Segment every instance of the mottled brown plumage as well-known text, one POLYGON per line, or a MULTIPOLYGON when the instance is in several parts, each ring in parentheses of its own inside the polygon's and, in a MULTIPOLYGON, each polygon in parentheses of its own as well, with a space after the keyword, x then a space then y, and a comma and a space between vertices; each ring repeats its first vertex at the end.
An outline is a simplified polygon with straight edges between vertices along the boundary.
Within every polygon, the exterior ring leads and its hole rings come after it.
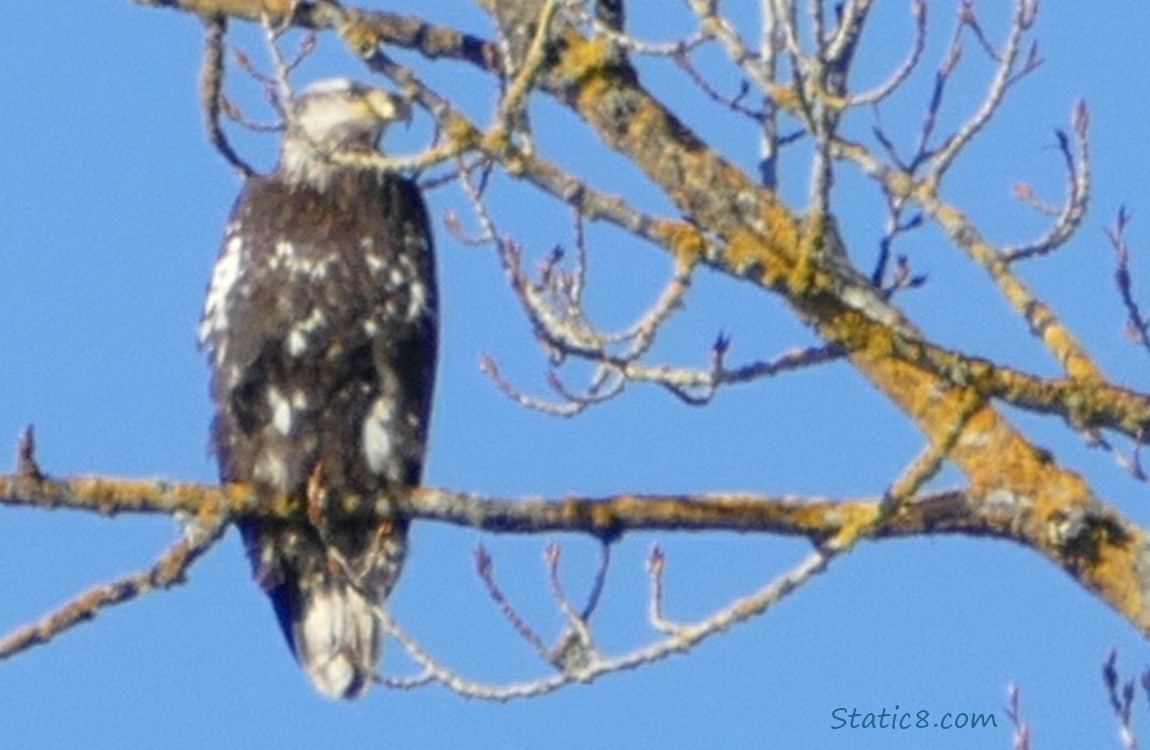
MULTIPOLYGON (((372 148, 387 121, 406 114, 400 102, 385 93, 342 80, 319 83, 293 102, 280 165, 271 176, 249 178, 233 210, 209 290, 200 334, 212 365, 216 418, 212 434, 223 482, 251 482, 267 490, 307 497, 309 482, 336 499, 345 494, 373 496, 420 482, 430 412, 436 353, 436 289, 430 227, 422 196, 409 178, 335 163, 331 155, 372 148)), ((406 526, 400 521, 379 526, 339 516, 330 503, 316 524, 243 521, 240 526, 259 583, 268 592, 292 649, 320 692, 335 697, 357 697, 369 684, 379 659, 380 629, 373 608, 383 603, 399 575, 405 550, 406 526)))

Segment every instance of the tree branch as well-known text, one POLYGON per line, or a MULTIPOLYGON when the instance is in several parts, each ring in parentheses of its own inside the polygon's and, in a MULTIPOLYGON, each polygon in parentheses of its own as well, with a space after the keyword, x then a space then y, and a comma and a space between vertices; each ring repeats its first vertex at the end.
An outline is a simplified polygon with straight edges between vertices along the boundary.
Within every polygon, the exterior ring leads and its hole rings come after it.
MULTIPOLYGON (((658 530, 725 530, 803 536, 817 543, 876 516, 883 497, 842 499, 776 496, 754 493, 719 493, 668 495, 622 494, 608 497, 504 498, 431 487, 410 488, 407 499, 393 505, 390 497, 324 499, 329 508, 334 501, 339 513, 386 519, 397 513, 412 519, 443 522, 496 533, 582 533, 613 541, 627 532, 658 530)), ((177 515, 186 513, 213 525, 224 524, 236 518, 307 519, 306 502, 297 497, 260 495, 247 485, 224 486, 94 477, 31 480, 18 474, 0 475, 0 505, 81 510, 111 516, 129 513, 177 515)), ((959 533, 1016 538, 1009 526, 1018 519, 998 508, 980 508, 978 500, 966 491, 952 490, 916 496, 874 532, 876 538, 908 536, 925 533, 959 533)))

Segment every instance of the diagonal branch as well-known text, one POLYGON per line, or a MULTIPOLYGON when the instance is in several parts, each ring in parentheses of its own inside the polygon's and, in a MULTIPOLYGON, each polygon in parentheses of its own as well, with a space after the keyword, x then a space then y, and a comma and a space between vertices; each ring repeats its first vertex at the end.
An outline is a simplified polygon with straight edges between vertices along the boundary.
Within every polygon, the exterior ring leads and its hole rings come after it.
POLYGON ((0 640, 0 661, 35 646, 46 644, 65 631, 92 619, 101 611, 111 606, 128 602, 157 589, 166 589, 184 582, 187 571, 196 560, 209 550, 222 535, 227 526, 226 518, 206 513, 207 518, 194 520, 185 525, 185 537, 168 548, 151 567, 96 586, 78 595, 62 606, 34 623, 18 628, 0 640))

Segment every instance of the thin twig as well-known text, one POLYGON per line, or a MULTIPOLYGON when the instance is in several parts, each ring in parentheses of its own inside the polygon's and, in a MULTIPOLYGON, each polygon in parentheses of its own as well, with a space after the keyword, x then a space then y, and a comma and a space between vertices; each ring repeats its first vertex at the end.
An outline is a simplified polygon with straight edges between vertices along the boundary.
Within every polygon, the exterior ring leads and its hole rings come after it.
POLYGON ((476 550, 475 555, 476 570, 489 595, 516 632, 542 659, 547 660, 549 656, 548 648, 530 625, 526 622, 503 592, 494 579, 494 564, 493 559, 485 546, 479 545, 476 550))
POLYGON ((1126 329, 1127 337, 1142 347, 1150 356, 1150 321, 1135 298, 1133 287, 1131 265, 1131 250, 1125 236, 1125 230, 1132 218, 1125 208, 1121 206, 1113 226, 1105 230, 1108 237, 1115 251, 1115 283, 1127 314, 1126 329))
POLYGON ((911 50, 901 65, 882 83, 872 89, 849 96, 849 106, 872 105, 877 104, 886 99, 906 82, 919 63, 926 44, 926 24, 927 8, 925 0, 915 0, 912 4, 912 18, 915 24, 915 32, 911 50))
POLYGON ((1008 703, 1006 709, 1006 713, 1011 722, 1013 729, 1013 750, 1030 750, 1030 725, 1023 720, 1020 705, 1020 691, 1017 685, 1012 683, 1008 688, 1008 703))
POLYGON ((1056 212, 1054 225, 1038 240, 1018 247, 1008 246, 1002 249, 1003 257, 1010 262, 1046 255, 1062 247, 1076 234, 1087 211, 1090 194, 1091 163, 1088 133, 1089 121, 1089 112, 1084 102, 1079 101, 1074 110, 1073 127, 1076 148, 1071 148, 1069 138, 1062 133, 1058 133, 1059 150, 1063 158, 1067 172, 1067 197, 1061 209, 1056 212))
POLYGON ((1136 689, 1134 680, 1121 681, 1116 668, 1117 650, 1111 650, 1109 657, 1103 667, 1103 680, 1107 690, 1111 708, 1119 725, 1119 733, 1125 750, 1138 750, 1139 745, 1132 724, 1132 706, 1136 689))
POLYGON ((422 670, 417 676, 406 678, 376 678, 377 682, 404 686, 435 681, 464 696, 495 701, 504 701, 547 694, 572 683, 588 683, 602 676, 651 664, 675 654, 688 652, 704 640, 758 616, 816 575, 824 571, 832 558, 829 553, 819 550, 812 553, 791 569, 781 574, 750 595, 736 599, 700 621, 678 627, 664 638, 613 657, 605 657, 593 649, 579 653, 582 658, 561 662, 561 671, 541 678, 502 685, 485 684, 468 679, 441 664, 411 637, 383 607, 376 607, 376 613, 387 632, 399 643, 422 670))
MULTIPOLYGON (((1011 22, 1010 32, 1001 52, 993 56, 999 63, 995 76, 981 106, 970 118, 937 149, 931 161, 931 170, 936 180, 952 165, 956 157, 993 116, 1003 101, 1008 89, 1040 65, 1041 61, 1033 51, 1018 69, 1015 68, 1024 38, 1033 25, 1037 12, 1037 0, 1014 0, 1014 11, 1011 22)), ((973 10, 970 5, 970 0, 964 0, 964 16, 973 19, 973 10)), ((971 21, 965 21, 965 25, 971 26, 971 21)), ((979 30, 975 23, 972 28, 979 30)))
POLYGON ((216 149, 242 177, 247 178, 257 173, 234 149, 220 125, 219 116, 224 107, 223 85, 225 62, 225 50, 226 19, 222 16, 213 16, 204 20, 206 33, 205 40, 204 60, 201 68, 200 85, 201 107, 204 113, 204 121, 209 140, 216 149))

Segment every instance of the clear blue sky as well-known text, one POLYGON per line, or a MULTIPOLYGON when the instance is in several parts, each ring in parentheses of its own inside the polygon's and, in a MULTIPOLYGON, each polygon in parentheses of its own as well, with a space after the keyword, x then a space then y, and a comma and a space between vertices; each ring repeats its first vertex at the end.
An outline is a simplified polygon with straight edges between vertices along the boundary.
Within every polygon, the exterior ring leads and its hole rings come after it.
MULTIPOLYGON (((1098 674, 1109 649, 1117 647, 1128 672, 1150 662, 1145 643, 1128 624, 1035 554, 1007 543, 944 537, 864 546, 763 618, 708 642, 692 654, 537 700, 502 706, 466 701, 437 686, 411 692, 377 690, 355 705, 329 703, 313 692, 289 655, 233 533, 191 572, 191 584, 106 613, 53 643, 0 664, 0 745, 25 748, 227 747, 632 747, 1008 748, 1003 707, 1008 682, 1019 683, 1038 747, 1118 747, 1098 674), (892 710, 997 713, 997 731, 833 731, 833 709, 892 710)), ((116 0, 79 3, 23 3, 9 12, 0 48, 0 446, 35 422, 43 467, 54 474, 94 473, 211 482, 215 466, 207 452, 207 368, 193 341, 201 298, 238 180, 205 141, 195 91, 202 37, 194 18, 116 0)), ((839 496, 877 494, 921 447, 913 428, 859 377, 841 365, 723 392, 709 409, 690 408, 654 388, 632 387, 622 399, 570 421, 527 412, 501 396, 478 370, 479 355, 490 352, 523 387, 543 391, 545 364, 490 252, 454 243, 438 223, 445 329, 428 479, 434 485, 509 495, 724 489, 839 496)), ((1004 112, 951 177, 947 193, 977 218, 993 241, 1020 242, 1038 235, 1043 225, 1011 197, 1012 183, 1029 180, 1051 202, 1064 193, 1053 129, 1067 127, 1072 103, 1083 96, 1092 107, 1095 189, 1091 213, 1076 243, 1024 273, 1117 378, 1139 388, 1149 363, 1121 337, 1122 309, 1112 290, 1112 254, 1101 230, 1126 203, 1144 298, 1150 300, 1146 179, 1150 165, 1144 48, 1150 8, 1133 0, 1116 0, 1095 11, 1073 3, 1044 3, 1038 29, 1045 65, 1015 91, 1004 112)), ((472 550, 482 540, 495 554, 498 575, 521 608, 549 636, 561 622, 549 604, 541 560, 544 538, 486 538, 472 531, 420 525, 392 610, 431 650, 472 677, 507 680, 544 671, 506 627, 473 574, 472 550)), ((64 512, 0 509, 0 632, 22 624, 97 581, 149 564, 177 533, 170 519, 102 519, 64 512)), ((1057 368, 971 265, 930 229, 903 246, 932 283, 902 300, 911 315, 941 341, 1053 375, 1057 368)), ((717 332, 733 335, 732 361, 768 356, 812 340, 778 303, 730 280, 703 274, 686 311, 657 350, 668 361, 702 364, 717 332)), ((755 587, 802 556, 807 545, 770 537, 666 535, 669 613, 691 618, 755 587)), ((596 226, 592 238, 591 306, 609 326, 623 325, 657 291, 670 265, 662 253, 596 226)), ((667 208, 638 176, 551 102, 537 103, 542 151, 653 211, 667 208)), ((644 559, 655 535, 637 535, 618 546, 598 629, 604 649, 618 650, 646 639, 644 559)), ((1067 463, 1090 475, 1097 491, 1134 518, 1148 520, 1146 491, 1056 423, 1019 413, 1016 420, 1067 463)), ((538 256, 571 239, 569 214, 521 186, 499 180, 493 204, 502 225, 538 256)), ((667 65, 656 65, 645 79, 732 158, 752 165, 756 144, 751 128, 709 108, 667 65)), ((853 251, 869 263, 882 228, 880 205, 847 168, 838 210, 853 251)), ((906 4, 895 0, 875 21, 860 78, 874 84, 910 44, 906 4)), ((406 58, 484 121, 493 96, 488 82, 464 66, 406 58)), ((977 104, 988 70, 971 41, 969 74, 959 78, 945 116, 951 124, 977 104)), ((932 42, 914 90, 925 92, 950 29, 951 3, 932 3, 932 42)), ((564 537, 567 583, 584 592, 594 565, 593 543, 564 537)), ((329 38, 302 79, 337 73, 367 75, 329 38)), ((910 139, 920 120, 919 98, 908 97, 882 114, 894 135, 910 139)), ((488 32, 479 13, 460 1, 430 4, 436 17, 488 32)), ((677 2, 656 18, 637 17, 644 30, 664 36, 686 16, 677 2)), ((437 218, 453 207, 472 225, 456 187, 429 196, 437 218)), ((274 151, 272 139, 241 138, 238 145, 265 167, 274 151)), ((400 151, 418 148, 429 137, 425 122, 387 142, 400 151)), ((985 3, 988 34, 1002 38, 1002 10, 985 3)), ((807 179, 800 173, 787 193, 802 196, 807 179)), ((399 672, 409 666, 392 649, 387 663, 399 672)), ((257 53, 257 38, 247 31, 239 39, 257 53)))

